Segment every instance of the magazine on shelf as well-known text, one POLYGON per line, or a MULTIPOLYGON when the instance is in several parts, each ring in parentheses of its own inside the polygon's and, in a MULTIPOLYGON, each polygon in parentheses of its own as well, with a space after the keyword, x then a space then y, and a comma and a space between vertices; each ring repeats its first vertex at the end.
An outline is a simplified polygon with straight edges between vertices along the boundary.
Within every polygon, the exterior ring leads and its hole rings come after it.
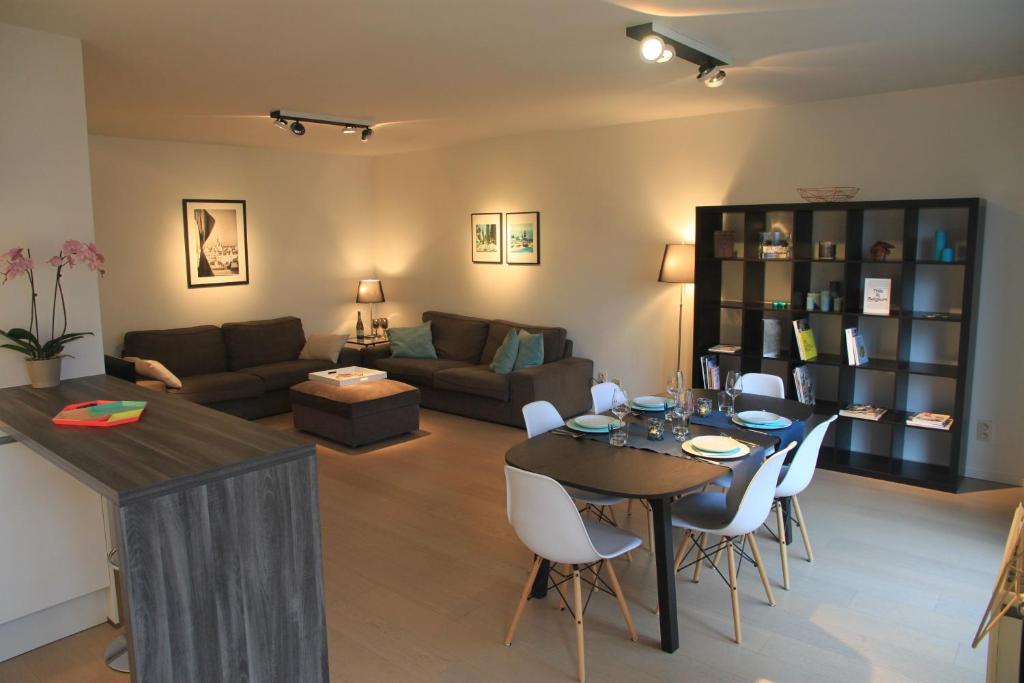
POLYGON ((727 344, 718 344, 709 348, 708 351, 712 353, 718 353, 733 354, 738 353, 741 349, 741 347, 737 345, 727 344))
POLYGON ((874 421, 878 421, 885 415, 887 409, 867 404, 850 404, 839 411, 839 414, 846 417, 874 421))
POLYGON ((811 370, 808 366, 805 365, 794 368, 793 373, 795 386, 798 400, 802 403, 810 405, 814 404, 814 378, 811 370))
POLYGON ((866 346, 862 335, 856 327, 844 329, 845 334, 848 364, 858 366, 866 364, 869 360, 866 350, 866 346))
POLYGON ((809 327, 809 319, 793 320, 793 325, 800 359, 805 361, 817 359, 817 352, 813 330, 809 327))
POLYGON ((884 278, 865 278, 864 283, 864 291, 863 314, 868 315, 877 315, 888 316, 890 312, 891 288, 892 279, 884 278))
POLYGON ((705 355, 701 357, 701 363, 704 386, 706 389, 715 390, 720 389, 721 385, 720 380, 720 374, 717 357, 712 355, 705 355))
POLYGON ((926 411, 922 411, 913 414, 905 420, 907 425, 940 430, 949 430, 953 423, 952 417, 950 415, 934 413, 926 411))

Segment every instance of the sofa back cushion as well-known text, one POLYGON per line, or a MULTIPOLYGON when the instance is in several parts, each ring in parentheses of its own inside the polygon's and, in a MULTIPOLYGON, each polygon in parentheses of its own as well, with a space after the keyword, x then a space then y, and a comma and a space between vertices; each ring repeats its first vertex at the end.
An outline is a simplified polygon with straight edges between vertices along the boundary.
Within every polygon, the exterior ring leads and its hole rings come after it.
MULTIPOLYGON (((481 362, 481 354, 488 338, 490 321, 483 319, 433 311, 426 311, 422 317, 424 322, 431 321, 432 325, 433 344, 439 358, 476 364, 481 362)), ((498 342, 499 346, 504 337, 498 342)), ((490 363, 490 358, 485 362, 490 363)))
POLYGON ((543 334, 544 340, 543 362, 548 363, 560 360, 564 357, 567 333, 564 327, 545 327, 533 325, 528 325, 502 320, 495 320, 490 322, 490 328, 480 362, 488 365, 493 359, 498 348, 503 342, 510 329, 524 330, 532 334, 543 334))
POLYGON ((124 346, 123 355, 158 361, 178 377, 183 377, 227 371, 226 349, 221 329, 211 325, 197 327, 127 332, 124 337, 124 346))
POLYGON ((232 323, 226 323, 221 327, 227 351, 227 363, 230 370, 245 368, 297 359, 306 342, 301 320, 295 317, 283 317, 278 319, 232 323))

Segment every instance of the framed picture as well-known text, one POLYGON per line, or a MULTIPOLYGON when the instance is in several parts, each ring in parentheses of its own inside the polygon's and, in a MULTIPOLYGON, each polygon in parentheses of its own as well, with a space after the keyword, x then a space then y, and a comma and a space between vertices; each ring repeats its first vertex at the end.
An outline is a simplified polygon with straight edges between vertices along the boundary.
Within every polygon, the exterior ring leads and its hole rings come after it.
POLYGON ((514 265, 536 265, 540 263, 540 237, 539 212, 518 212, 505 214, 506 236, 506 263, 514 265))
POLYGON ((471 213, 471 255, 473 263, 502 263, 502 213, 471 213))
POLYGON ((187 282, 188 288, 249 284, 246 214, 246 204, 244 200, 182 199, 186 258, 187 282))

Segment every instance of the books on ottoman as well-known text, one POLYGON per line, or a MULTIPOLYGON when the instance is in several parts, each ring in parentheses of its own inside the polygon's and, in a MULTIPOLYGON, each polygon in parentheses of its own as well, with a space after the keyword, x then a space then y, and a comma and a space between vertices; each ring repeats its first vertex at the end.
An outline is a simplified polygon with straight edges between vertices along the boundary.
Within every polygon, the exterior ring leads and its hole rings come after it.
POLYGON ((377 381, 387 379, 387 373, 384 371, 354 366, 309 373, 308 379, 338 386, 344 386, 364 382, 377 381))

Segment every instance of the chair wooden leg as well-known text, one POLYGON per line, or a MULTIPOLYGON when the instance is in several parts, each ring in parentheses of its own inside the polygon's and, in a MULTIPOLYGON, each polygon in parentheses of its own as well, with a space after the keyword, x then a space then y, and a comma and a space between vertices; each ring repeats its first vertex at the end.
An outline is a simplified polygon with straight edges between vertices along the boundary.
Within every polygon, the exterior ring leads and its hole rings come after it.
POLYGON ((632 514, 633 499, 628 499, 627 504, 627 516, 631 516, 632 514))
POLYGON ((803 542, 807 555, 808 562, 813 562, 813 553, 808 530, 797 497, 793 496, 791 499, 794 513, 801 532, 803 542))
POLYGON ((784 514, 781 502, 776 501, 775 506, 776 518, 778 529, 779 544, 783 578, 783 586, 785 590, 790 590, 790 581, 788 563, 787 542, 785 528, 784 514))
POLYGON ((769 605, 774 606, 775 601, 771 587, 763 564, 761 556, 754 533, 749 533, 747 536, 751 549, 754 560, 756 564, 763 586, 765 590, 769 605))
POLYGON ((580 683, 585 683, 585 663, 584 642, 583 619, 583 610, 584 606, 582 598, 580 574, 577 566, 573 565, 573 581, 574 603, 576 623, 577 656, 578 658, 578 676, 580 683))
POLYGON ((722 540, 727 546, 725 550, 727 556, 728 572, 731 596, 734 624, 735 640, 738 645, 742 641, 739 600, 736 570, 736 564, 733 546, 731 538, 722 540))
POLYGON ((697 541, 696 541, 699 547, 693 577, 693 583, 699 582, 701 570, 704 558, 703 555, 707 540, 707 532, 702 532, 697 541))
POLYGON ((682 538, 674 560, 674 571, 678 573, 688 548, 690 539, 692 532, 690 529, 686 529, 682 538))
POLYGON ((720 544, 719 545, 711 561, 711 562, 715 567, 719 567, 720 558, 724 548, 724 546, 720 544))
POLYGON ((505 639, 506 646, 510 646, 512 642, 517 626, 539 570, 541 559, 538 555, 535 559, 528 577, 523 589, 516 609, 507 633, 505 639))
POLYGON ((638 635, 636 630, 627 605, 617 576, 612 563, 608 560, 604 565, 608 571, 609 582, 614 591, 625 621, 630 639, 635 642, 638 640, 638 635))

